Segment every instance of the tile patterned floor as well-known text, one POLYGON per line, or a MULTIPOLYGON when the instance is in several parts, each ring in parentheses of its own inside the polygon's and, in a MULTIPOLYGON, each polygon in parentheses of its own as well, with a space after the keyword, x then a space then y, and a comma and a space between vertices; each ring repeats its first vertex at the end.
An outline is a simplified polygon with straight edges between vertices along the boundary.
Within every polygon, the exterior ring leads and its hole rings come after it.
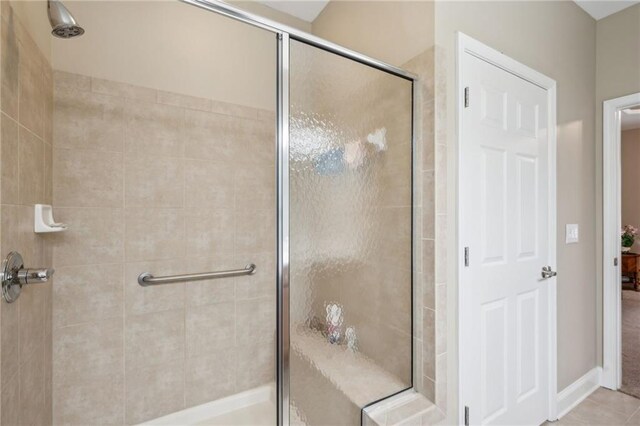
POLYGON ((626 425, 640 425, 640 399, 622 393, 600 388, 593 393, 576 407, 557 422, 546 424, 552 426, 575 425, 605 425, 609 426, 626 425))

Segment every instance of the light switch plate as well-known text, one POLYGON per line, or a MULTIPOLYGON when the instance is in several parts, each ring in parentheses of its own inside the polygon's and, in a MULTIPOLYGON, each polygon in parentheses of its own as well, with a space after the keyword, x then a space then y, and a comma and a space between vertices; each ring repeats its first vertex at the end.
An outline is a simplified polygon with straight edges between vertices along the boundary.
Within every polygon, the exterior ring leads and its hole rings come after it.
POLYGON ((580 242, 579 241, 579 225, 577 224, 566 224, 566 241, 565 241, 567 244, 580 242))

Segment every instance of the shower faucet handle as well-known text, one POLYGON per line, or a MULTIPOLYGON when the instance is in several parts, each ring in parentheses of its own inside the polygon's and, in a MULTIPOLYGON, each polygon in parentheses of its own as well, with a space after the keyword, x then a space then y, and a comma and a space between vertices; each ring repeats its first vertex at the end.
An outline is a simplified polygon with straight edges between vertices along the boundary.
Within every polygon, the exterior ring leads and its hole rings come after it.
POLYGON ((24 268, 22 256, 17 252, 12 252, 3 260, 0 272, 0 280, 2 283, 2 295, 6 302, 11 303, 15 301, 19 296, 23 285, 32 284, 43 283, 48 281, 54 273, 54 269, 50 268, 24 268))
POLYGON ((50 268, 37 268, 35 269, 20 269, 18 272, 18 279, 21 284, 27 284, 40 283, 47 282, 54 272, 54 269, 50 268))

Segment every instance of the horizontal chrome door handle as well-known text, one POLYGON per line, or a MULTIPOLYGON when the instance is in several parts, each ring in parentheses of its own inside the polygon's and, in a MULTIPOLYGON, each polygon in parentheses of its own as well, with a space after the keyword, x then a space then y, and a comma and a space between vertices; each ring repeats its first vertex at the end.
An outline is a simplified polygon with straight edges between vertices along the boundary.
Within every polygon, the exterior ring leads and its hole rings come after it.
POLYGON ((546 279, 557 276, 557 272, 553 271, 551 267, 552 266, 543 266, 542 269, 541 275, 543 279, 546 279))

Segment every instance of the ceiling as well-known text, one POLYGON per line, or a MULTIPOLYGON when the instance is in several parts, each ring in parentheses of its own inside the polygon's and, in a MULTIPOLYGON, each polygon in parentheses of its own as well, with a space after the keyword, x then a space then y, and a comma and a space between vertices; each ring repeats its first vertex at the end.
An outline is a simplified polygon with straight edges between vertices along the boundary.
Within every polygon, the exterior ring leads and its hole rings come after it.
POLYGON ((258 0, 260 3, 277 10, 288 14, 308 22, 313 22, 329 2, 329 0, 286 1, 268 0, 258 0))
POLYGON ((621 116, 621 128, 623 131, 626 130, 636 129, 640 128, 640 107, 636 107, 633 111, 638 111, 638 113, 632 114, 625 113, 623 109, 621 116))
POLYGON ((599 20, 635 4, 640 2, 640 0, 574 0, 576 4, 590 14, 594 19, 599 20))
MULTIPOLYGON (((326 6, 330 0, 258 0, 259 2, 279 11, 286 13, 308 22, 313 22, 326 6)), ((596 20, 601 19, 640 2, 640 0, 573 0, 596 20)))

